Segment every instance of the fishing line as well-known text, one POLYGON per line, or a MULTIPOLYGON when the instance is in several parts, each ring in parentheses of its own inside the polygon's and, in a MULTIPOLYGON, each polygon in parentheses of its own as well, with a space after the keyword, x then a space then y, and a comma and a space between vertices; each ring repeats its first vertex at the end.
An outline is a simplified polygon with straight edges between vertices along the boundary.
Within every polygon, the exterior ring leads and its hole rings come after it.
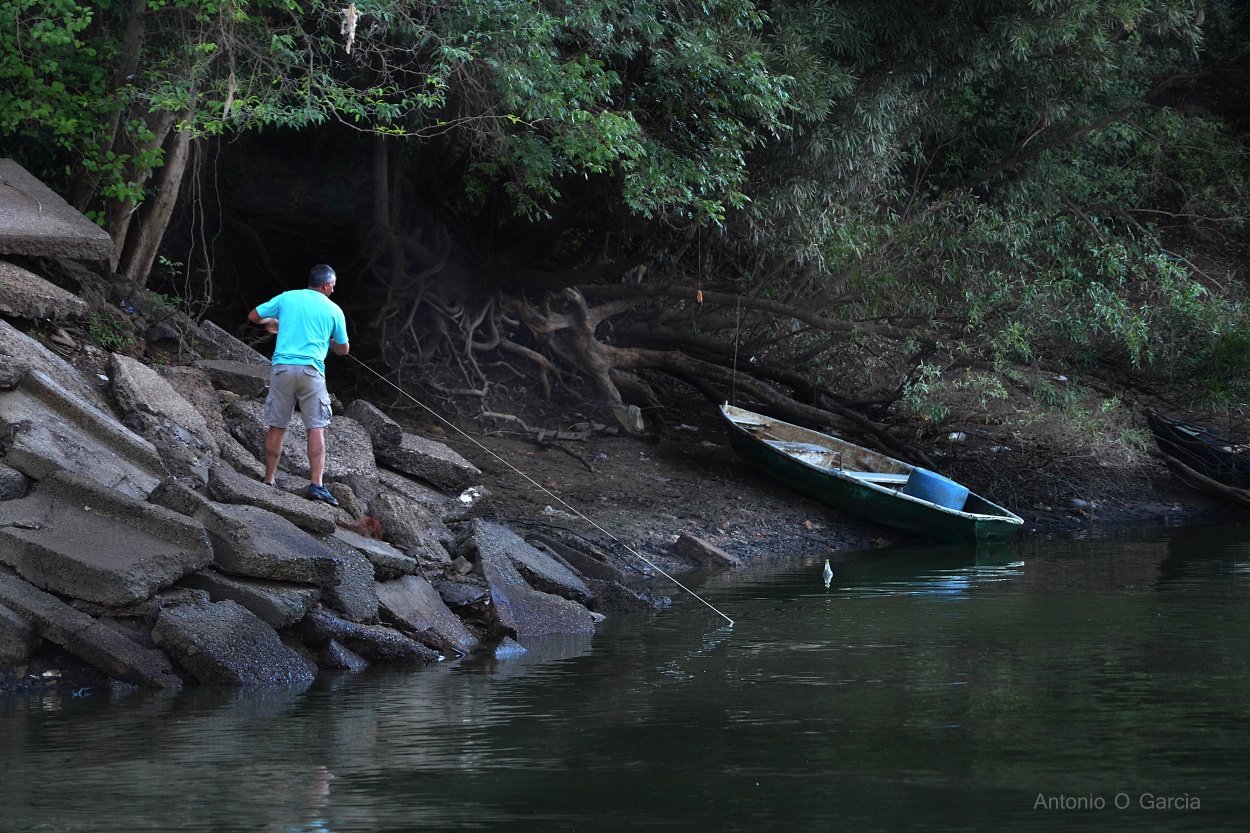
POLYGON ((451 422, 355 356, 347 355, 379 379, 389 385, 444 424, 458 433, 531 484, 549 496, 559 504, 622 547, 681 589, 705 605, 727 621, 731 628, 735 623, 731 618, 637 551, 558 496, 451 422))

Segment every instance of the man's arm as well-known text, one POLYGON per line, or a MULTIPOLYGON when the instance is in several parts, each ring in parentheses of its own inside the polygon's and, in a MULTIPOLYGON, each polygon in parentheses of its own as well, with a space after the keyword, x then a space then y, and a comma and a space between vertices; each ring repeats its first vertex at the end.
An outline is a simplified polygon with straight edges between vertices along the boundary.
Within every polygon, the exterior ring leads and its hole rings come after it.
POLYGON ((329 344, 330 350, 339 356, 344 356, 348 355, 350 343, 339 343, 331 340, 329 344))
POLYGON ((258 313, 255 307, 248 313, 248 318, 251 323, 262 326, 269 332, 276 335, 279 328, 279 321, 275 318, 262 318, 258 313))

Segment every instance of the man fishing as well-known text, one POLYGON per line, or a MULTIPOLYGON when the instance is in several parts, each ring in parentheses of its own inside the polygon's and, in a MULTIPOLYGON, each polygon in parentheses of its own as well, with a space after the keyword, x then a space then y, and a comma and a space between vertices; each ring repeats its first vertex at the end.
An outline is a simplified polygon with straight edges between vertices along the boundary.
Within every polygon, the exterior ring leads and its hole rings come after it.
POLYGON ((331 420, 331 407, 325 379, 324 360, 329 350, 340 356, 348 355, 349 347, 345 317, 341 308, 330 300, 338 277, 330 266, 319 263, 310 270, 306 288, 284 292, 251 310, 247 319, 276 335, 265 414, 268 429, 265 440, 265 485, 273 487, 285 435, 297 403, 307 431, 307 449, 310 471, 310 484, 306 497, 336 506, 339 502, 322 483, 326 453, 324 432, 331 420))

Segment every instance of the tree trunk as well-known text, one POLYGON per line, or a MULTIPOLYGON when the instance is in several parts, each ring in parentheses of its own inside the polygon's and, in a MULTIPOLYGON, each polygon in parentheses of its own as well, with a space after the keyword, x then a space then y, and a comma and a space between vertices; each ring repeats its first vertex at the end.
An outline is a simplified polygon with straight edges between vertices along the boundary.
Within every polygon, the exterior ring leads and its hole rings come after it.
MULTIPOLYGON (((127 246, 127 237, 132 220, 140 207, 128 200, 113 199, 109 201, 106 214, 112 225, 110 230, 114 243, 114 255, 110 264, 110 269, 117 270, 127 246)), ((155 150, 163 146, 178 115, 167 111, 148 115, 149 127, 153 134, 153 138, 141 147, 130 146, 119 151, 137 156, 146 151, 155 150)), ((130 173, 136 183, 145 187, 151 178, 152 170, 137 170, 132 167, 130 173)), ((119 135, 117 141, 122 142, 125 136, 119 135)), ((128 139, 125 144, 130 145, 128 139)))
POLYGON ((135 213, 138 217, 137 228, 127 235, 117 271, 139 285, 145 285, 174 210, 189 158, 190 142, 190 131, 172 131, 165 146, 164 165, 157 171, 149 196, 135 213))

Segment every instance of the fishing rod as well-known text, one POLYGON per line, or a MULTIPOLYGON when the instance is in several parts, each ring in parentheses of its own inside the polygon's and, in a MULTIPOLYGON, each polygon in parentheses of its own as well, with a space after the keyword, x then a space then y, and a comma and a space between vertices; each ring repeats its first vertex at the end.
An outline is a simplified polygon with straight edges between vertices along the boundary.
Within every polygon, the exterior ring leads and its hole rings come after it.
POLYGON ((405 390, 355 356, 349 353, 348 357, 421 408, 452 429, 541 491, 575 515, 625 549, 675 585, 725 619, 731 628, 734 624, 734 620, 637 551, 590 518, 520 470, 511 463, 484 445, 475 438, 417 399, 405 390))

